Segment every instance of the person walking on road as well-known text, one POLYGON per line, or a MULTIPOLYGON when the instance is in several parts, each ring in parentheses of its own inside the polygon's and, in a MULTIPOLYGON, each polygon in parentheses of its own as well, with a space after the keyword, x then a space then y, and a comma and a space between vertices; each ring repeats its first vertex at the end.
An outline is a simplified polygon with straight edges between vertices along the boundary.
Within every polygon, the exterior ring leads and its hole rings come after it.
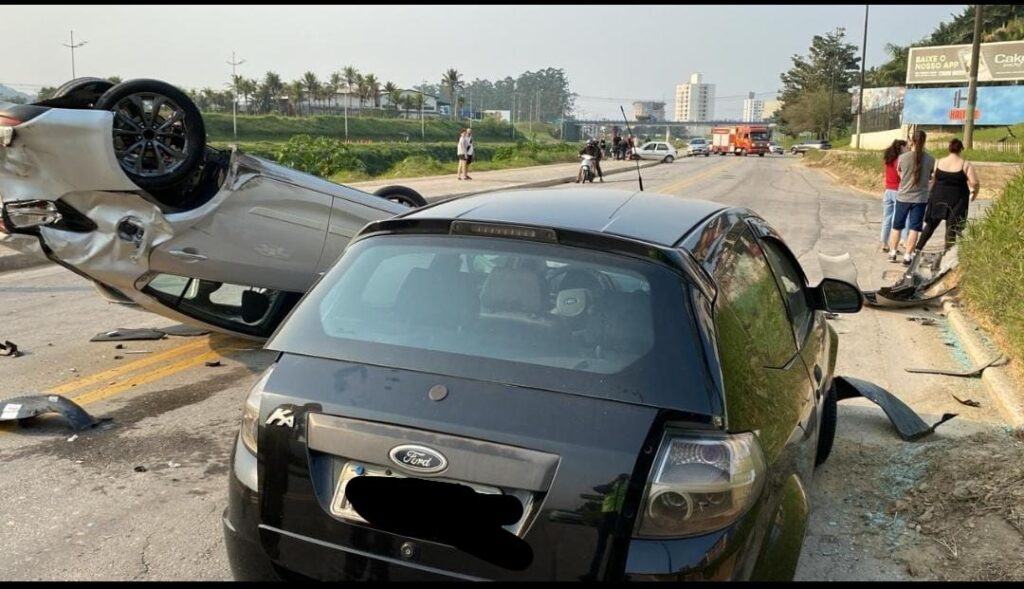
POLYGON ((950 249, 960 235, 967 218, 969 203, 976 199, 980 185, 974 167, 961 156, 964 146, 960 139, 953 139, 949 145, 949 155, 937 161, 934 170, 934 179, 925 217, 925 226, 915 249, 920 252, 931 237, 940 222, 945 221, 945 240, 944 249, 950 249))
POLYGON ((909 227, 909 231, 903 263, 910 266, 914 249, 923 226, 924 215, 927 205, 930 184, 936 159, 925 151, 926 133, 919 129, 912 134, 912 151, 902 154, 897 161, 897 170, 900 180, 889 244, 890 249, 888 256, 890 262, 895 262, 897 258, 897 247, 900 233, 905 227, 909 227))
POLYGON ((469 180, 473 179, 469 175, 469 168, 473 161, 474 161, 475 153, 472 136, 472 129, 466 129, 467 150, 466 153, 465 179, 469 180))
POLYGON ((469 142, 467 138, 467 130, 464 129, 460 134, 457 145, 458 167, 458 175, 457 179, 462 180, 465 176, 468 180, 467 167, 467 161, 469 146, 469 142))
MULTIPOLYGON (((885 188, 882 201, 882 211, 880 239, 882 252, 886 253, 891 250, 888 246, 896 204, 896 197, 898 192, 900 181, 899 175, 896 167, 899 156, 907 151, 907 141, 902 139, 895 139, 883 154, 884 172, 884 184, 885 188)), ((908 235, 908 230, 905 226, 900 239, 905 243, 908 235)))

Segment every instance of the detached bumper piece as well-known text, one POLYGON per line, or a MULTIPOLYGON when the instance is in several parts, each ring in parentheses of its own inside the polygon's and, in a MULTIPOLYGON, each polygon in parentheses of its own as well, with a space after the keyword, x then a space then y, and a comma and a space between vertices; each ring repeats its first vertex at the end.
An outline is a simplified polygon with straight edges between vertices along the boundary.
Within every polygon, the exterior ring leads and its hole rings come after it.
POLYGON ((901 438, 906 441, 915 441, 933 433, 938 426, 958 415, 954 413, 945 413, 939 421, 929 427, 912 409, 889 392, 875 384, 852 377, 836 377, 834 381, 839 401, 860 396, 868 399, 880 406, 893 424, 901 438))
POLYGON ((20 420, 31 418, 47 413, 60 413, 74 430, 79 431, 94 427, 100 423, 79 406, 73 402, 59 395, 34 395, 13 398, 0 401, 0 422, 20 420))

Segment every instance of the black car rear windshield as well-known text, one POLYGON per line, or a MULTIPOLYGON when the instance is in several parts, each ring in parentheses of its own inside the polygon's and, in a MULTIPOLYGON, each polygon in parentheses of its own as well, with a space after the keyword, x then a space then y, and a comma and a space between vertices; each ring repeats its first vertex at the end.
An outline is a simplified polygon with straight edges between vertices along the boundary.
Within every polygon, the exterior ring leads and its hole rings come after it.
POLYGON ((701 351, 682 278, 663 266, 642 260, 580 248, 510 239, 462 236, 387 235, 368 238, 353 244, 339 263, 313 288, 267 345, 278 351, 555 390, 663 406, 700 406, 702 401, 677 399, 689 389, 705 395, 701 351))

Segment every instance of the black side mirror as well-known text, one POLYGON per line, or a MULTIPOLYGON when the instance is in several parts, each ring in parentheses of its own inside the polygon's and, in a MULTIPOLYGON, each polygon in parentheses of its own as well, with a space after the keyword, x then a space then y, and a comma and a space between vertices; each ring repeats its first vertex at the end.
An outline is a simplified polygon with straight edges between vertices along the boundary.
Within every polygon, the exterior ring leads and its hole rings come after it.
POLYGON ((812 289, 812 295, 817 309, 838 313, 855 313, 861 310, 863 303, 863 296, 858 287, 844 281, 831 278, 824 278, 820 284, 812 289))

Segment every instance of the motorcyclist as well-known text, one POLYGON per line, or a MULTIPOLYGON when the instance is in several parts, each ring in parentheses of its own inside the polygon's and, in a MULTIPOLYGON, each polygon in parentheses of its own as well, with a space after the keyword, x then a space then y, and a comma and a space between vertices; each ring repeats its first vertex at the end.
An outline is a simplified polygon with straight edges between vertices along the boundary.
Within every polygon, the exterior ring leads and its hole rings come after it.
MULTIPOLYGON (((588 155, 593 158, 592 163, 596 171, 601 182, 603 182, 603 176, 600 165, 601 155, 600 149, 597 144, 593 139, 589 139, 579 153, 580 156, 588 155)), ((583 169, 581 165, 577 175, 576 183, 582 182, 583 178, 583 169)))

